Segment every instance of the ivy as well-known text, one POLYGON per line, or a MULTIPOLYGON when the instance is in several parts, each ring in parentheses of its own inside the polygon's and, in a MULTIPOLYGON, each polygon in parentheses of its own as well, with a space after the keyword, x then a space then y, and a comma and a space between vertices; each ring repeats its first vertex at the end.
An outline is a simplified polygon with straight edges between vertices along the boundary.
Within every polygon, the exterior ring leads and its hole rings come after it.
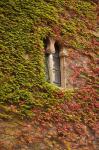
POLYGON ((96 28, 96 20, 95 20, 97 16, 96 11, 96 4, 82 0, 77 1, 71 0, 37 0, 39 1, 33 0, 14 0, 16 1, 10 0, 4 0, 0 2, 0 34, 1 38, 0 43, 0 103, 12 104, 15 103, 18 107, 23 109, 23 110, 27 109, 31 107, 37 107, 50 108, 51 106, 64 101, 66 97, 68 101, 71 99, 72 91, 66 92, 66 95, 61 92, 59 88, 46 82, 45 76, 44 55, 44 46, 43 39, 48 36, 52 36, 58 40, 63 41, 63 43, 80 51, 88 51, 85 49, 89 48, 89 49, 93 48, 95 52, 95 46, 91 47, 93 35, 89 32, 91 27, 95 32, 96 28), (20 106, 23 100, 24 106, 20 106))

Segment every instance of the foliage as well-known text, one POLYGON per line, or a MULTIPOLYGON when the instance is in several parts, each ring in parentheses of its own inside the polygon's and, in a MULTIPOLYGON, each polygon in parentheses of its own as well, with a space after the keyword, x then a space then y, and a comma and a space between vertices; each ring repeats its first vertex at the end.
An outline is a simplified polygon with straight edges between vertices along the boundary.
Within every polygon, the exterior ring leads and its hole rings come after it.
MULTIPOLYGON (((97 126, 99 105, 98 98, 98 72, 99 70, 97 66, 98 60, 98 53, 99 39, 92 33, 97 31, 97 4, 89 0, 18 0, 2 0, 0 3, 0 41, 0 118, 7 120, 15 118, 22 118, 27 119, 25 124, 19 123, 19 130, 16 126, 17 131, 15 133, 14 128, 10 130, 6 131, 3 124, 4 131, 7 136, 9 132, 12 133, 10 138, 15 136, 19 143, 16 143, 16 146, 21 145, 18 149, 27 149, 27 147, 23 148, 22 145, 31 147, 32 145, 36 149, 40 149, 43 143, 43 149, 54 149, 58 150, 65 149, 69 150, 72 149, 79 149, 79 145, 84 148, 85 143, 90 144, 92 149, 92 142, 96 144, 97 143, 93 139, 97 140, 98 124, 97 126), (53 37, 63 45, 73 48, 75 55, 77 51, 90 59, 89 68, 86 69, 72 66, 74 72, 71 78, 71 81, 75 81, 75 79, 81 77, 87 81, 83 88, 70 90, 69 89, 65 90, 57 87, 56 86, 46 82, 45 75, 44 57, 45 53, 43 40, 49 36, 53 37), (85 142, 87 138, 88 142, 85 142)), ((2 134, 0 129, 1 139, 4 138, 4 133, 2 134)), ((17 147, 10 147, 9 143, 9 149, 17 149, 17 147)), ((5 139, 4 144, 5 146, 7 144, 5 139)), ((13 142, 10 143, 15 143, 15 137, 13 142)), ((3 145, 1 140, 0 143, 3 145)), ((13 126, 12 121, 11 124, 13 126)), ((72 53, 71 58, 72 60, 72 53)))
MULTIPOLYGON (((97 44, 93 43, 94 36, 90 32, 91 29, 96 30, 97 21, 96 20, 97 15, 96 11, 97 5, 89 1, 80 0, 76 1, 72 0, 38 0, 39 1, 33 0, 23 0, 25 1, 18 0, 12 1, 14 0, 2 0, 0 2, 1 10, 0 8, 1 13, 0 18, 1 23, 0 30, 1 34, 0 53, 0 103, 4 103, 17 106, 17 109, 21 109, 23 113, 27 113, 31 108, 37 107, 44 108, 45 110, 49 108, 54 105, 61 103, 66 99, 70 100, 73 94, 73 91, 66 92, 61 90, 53 85, 46 83, 45 75, 44 56, 44 46, 43 39, 49 36, 53 36, 56 40, 61 41, 63 45, 66 45, 86 54, 88 52, 90 56, 90 51, 94 51, 96 54, 97 44)), ((96 79, 97 73, 95 67, 93 68, 94 76, 94 80, 91 75, 82 72, 82 76, 88 79, 88 84, 96 86, 97 78, 96 79)))

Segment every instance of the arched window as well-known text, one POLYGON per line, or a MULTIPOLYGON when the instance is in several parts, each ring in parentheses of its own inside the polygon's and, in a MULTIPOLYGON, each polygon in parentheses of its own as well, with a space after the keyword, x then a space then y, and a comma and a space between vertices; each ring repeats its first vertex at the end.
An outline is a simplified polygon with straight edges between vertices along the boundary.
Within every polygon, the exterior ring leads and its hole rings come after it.
POLYGON ((60 43, 56 41, 55 43, 55 40, 53 38, 49 37, 44 40, 45 52, 45 58, 46 74, 46 79, 48 82, 56 84, 57 86, 61 86, 63 88, 67 88, 68 82, 67 63, 68 65, 68 52, 66 47, 59 44, 60 43))
POLYGON ((53 53, 53 83, 54 83, 59 86, 61 86, 61 80, 60 67, 60 62, 59 51, 59 47, 57 43, 55 43, 55 53, 53 53))
MULTIPOLYGON (((46 72, 46 80, 49 82, 56 84, 57 86, 61 86, 61 80, 60 65, 60 61, 59 52, 59 48, 58 43, 52 43, 54 44, 54 48, 52 45, 51 49, 53 47, 52 51, 54 52, 46 52, 45 57, 46 72)), ((46 40, 45 43, 46 41, 45 46, 50 42, 50 40, 49 42, 47 38, 46 40)), ((50 48, 49 46, 48 50, 51 51, 49 50, 50 48)))

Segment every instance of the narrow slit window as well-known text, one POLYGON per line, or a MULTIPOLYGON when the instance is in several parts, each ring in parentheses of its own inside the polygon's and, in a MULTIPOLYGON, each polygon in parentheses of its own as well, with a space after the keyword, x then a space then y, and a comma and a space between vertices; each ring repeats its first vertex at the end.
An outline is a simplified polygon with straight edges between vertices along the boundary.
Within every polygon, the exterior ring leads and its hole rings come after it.
MULTIPOLYGON (((45 55, 45 60, 46 74, 46 81, 48 81, 48 82, 56 84, 57 86, 61 86, 61 79, 60 64, 59 49, 59 45, 56 43, 53 45, 55 49, 55 52, 54 53, 52 52, 47 53, 47 51, 45 55)), ((48 43, 48 40, 49 39, 45 40, 45 46, 46 44, 45 48, 46 48, 48 43)))
POLYGON ((54 83, 59 86, 60 86, 61 83, 60 78, 60 65, 59 52, 57 49, 53 55, 53 83, 54 83))
POLYGON ((59 48, 57 44, 55 42, 55 53, 53 55, 53 84, 54 82, 57 86, 61 86, 61 79, 60 66, 60 61, 59 52, 59 48))
POLYGON ((46 53, 45 56, 45 71, 46 77, 46 81, 50 82, 49 71, 49 66, 48 68, 49 64, 48 66, 48 60, 49 54, 46 53))

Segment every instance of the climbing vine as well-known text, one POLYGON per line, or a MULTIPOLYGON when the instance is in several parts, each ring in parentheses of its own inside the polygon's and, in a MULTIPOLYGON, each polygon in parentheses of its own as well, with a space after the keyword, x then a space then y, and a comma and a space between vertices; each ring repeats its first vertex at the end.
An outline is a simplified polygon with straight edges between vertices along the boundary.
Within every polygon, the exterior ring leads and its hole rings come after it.
MULTIPOLYGON (((66 92, 65 96, 61 93, 60 89, 46 82, 45 76, 44 55, 44 46, 43 39, 47 37, 47 36, 51 36, 57 40, 61 42, 61 44, 71 47, 75 50, 86 55, 91 58, 91 66, 92 72, 83 70, 81 73, 83 77, 87 79, 87 84, 97 89, 97 84, 96 86, 97 78, 97 69, 96 65, 97 57, 98 41, 92 33, 91 31, 96 32, 97 28, 97 4, 91 1, 77 0, 79 1, 69 0, 37 0, 23 0, 25 1, 17 0, 4 0, 0 2, 1 10, 0 20, 1 24, 0 29, 1 34, 0 53, 0 103, 11 105, 16 105, 16 108, 20 110, 24 113, 29 111, 28 110, 34 107, 47 108, 62 102, 66 99, 70 100, 73 93, 73 91, 66 92), (57 91, 60 93, 62 94, 58 94, 57 91)), ((73 75, 73 79, 75 78, 73 75)), ((77 68, 76 71, 77 74, 77 68)))

